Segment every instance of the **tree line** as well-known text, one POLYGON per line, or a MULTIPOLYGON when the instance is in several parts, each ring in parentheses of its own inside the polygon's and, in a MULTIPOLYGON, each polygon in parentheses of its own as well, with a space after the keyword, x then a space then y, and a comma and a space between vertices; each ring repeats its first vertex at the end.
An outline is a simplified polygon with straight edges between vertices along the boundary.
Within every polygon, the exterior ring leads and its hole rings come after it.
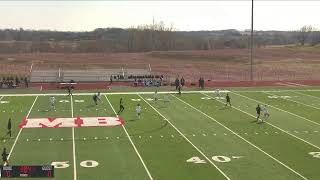
MULTIPOLYGON (((250 30, 240 31, 233 29, 214 31, 178 31, 173 24, 167 25, 162 21, 157 23, 135 26, 126 29, 118 28, 99 28, 92 31, 84 32, 70 32, 43 30, 35 31, 37 30, 11 29, 6 29, 0 30, 0 53, 34 53, 41 52, 64 53, 80 53, 103 52, 139 52, 160 51, 183 50, 208 50, 230 48, 249 48, 250 30)), ((320 31, 314 27, 310 26, 302 26, 299 30, 289 31, 254 31, 254 44, 257 48, 272 45, 279 45, 300 44, 301 46, 308 45, 314 46, 320 43, 320 31)))

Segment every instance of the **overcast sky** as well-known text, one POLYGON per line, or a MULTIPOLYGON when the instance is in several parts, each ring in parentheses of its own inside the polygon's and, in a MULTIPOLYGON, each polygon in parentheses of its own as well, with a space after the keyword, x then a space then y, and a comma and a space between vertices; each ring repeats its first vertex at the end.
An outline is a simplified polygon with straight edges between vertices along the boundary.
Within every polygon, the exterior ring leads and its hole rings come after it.
MULTIPOLYGON (((240 29, 238 30, 250 29, 251 1, 246 0, 244 1, 142 1, 58 1, 6 1, 0 1, 0 29, 7 28, 42 29, 73 31, 90 31, 96 28, 118 27, 125 28, 141 24, 151 24, 153 16, 156 21, 163 21, 167 24, 173 23, 178 30, 208 30, 231 29, 240 29)), ((320 29, 320 1, 260 1, 255 2, 255 9, 254 13, 255 17, 255 30, 294 30, 304 25, 312 25, 320 29)))

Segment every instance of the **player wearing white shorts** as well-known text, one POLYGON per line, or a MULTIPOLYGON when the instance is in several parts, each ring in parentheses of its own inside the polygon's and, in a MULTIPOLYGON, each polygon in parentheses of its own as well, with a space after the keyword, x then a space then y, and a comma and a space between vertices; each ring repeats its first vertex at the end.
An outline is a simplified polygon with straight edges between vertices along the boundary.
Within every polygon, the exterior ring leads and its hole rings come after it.
POLYGON ((158 99, 158 93, 156 89, 154 96, 154 101, 156 102, 158 99))
POLYGON ((215 97, 221 97, 220 90, 221 89, 216 89, 215 92, 214 96, 215 94, 215 97))
POLYGON ((268 110, 267 105, 264 105, 263 110, 262 108, 263 114, 265 119, 269 118, 270 115, 268 110))
POLYGON ((168 94, 164 94, 164 103, 168 103, 170 101, 169 96, 168 94))
POLYGON ((55 106, 55 102, 56 100, 54 96, 51 96, 49 100, 50 102, 51 107, 50 105, 51 109, 52 110, 56 110, 55 106))
POLYGON ((136 113, 139 119, 140 119, 141 112, 141 108, 140 104, 137 104, 136 109, 136 113))

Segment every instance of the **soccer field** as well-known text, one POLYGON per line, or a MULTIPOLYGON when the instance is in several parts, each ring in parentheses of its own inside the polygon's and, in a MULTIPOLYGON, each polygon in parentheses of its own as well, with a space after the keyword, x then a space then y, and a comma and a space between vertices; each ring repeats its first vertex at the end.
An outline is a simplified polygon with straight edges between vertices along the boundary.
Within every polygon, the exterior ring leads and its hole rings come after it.
POLYGON ((225 99, 226 91, 221 92, 222 97, 216 97, 214 92, 203 91, 179 94, 172 93, 168 94, 169 102, 163 102, 165 93, 159 93, 159 101, 154 101, 154 93, 107 93, 102 95, 100 104, 95 105, 92 99, 93 93, 77 94, 72 96, 56 95, 56 111, 50 110, 49 95, 10 95, 0 96, 0 109, 1 151, 5 146, 10 153, 9 158, 10 165, 55 165, 55 180, 218 180, 228 179, 235 180, 320 180, 320 89, 280 90, 247 89, 228 92, 231 98, 232 108, 225 106, 225 99), (258 104, 263 105, 267 104, 271 116, 263 123, 257 123, 255 109, 258 104), (8 118, 12 118, 13 134, 12 139, 6 135, 8 118), (117 117, 116 113, 119 109, 119 99, 123 97, 125 110, 117 117), (142 108, 141 118, 137 117, 135 110, 138 103, 142 108))

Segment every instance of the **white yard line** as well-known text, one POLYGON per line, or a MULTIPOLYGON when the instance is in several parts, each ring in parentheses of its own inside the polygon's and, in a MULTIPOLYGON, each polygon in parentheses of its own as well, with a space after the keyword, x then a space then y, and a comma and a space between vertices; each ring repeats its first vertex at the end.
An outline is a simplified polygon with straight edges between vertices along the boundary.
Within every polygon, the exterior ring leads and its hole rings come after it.
MULTIPOLYGON (((303 141, 303 142, 308 144, 309 145, 314 147, 320 150, 320 147, 309 142, 299 137, 294 135, 294 134, 289 133, 288 131, 284 130, 281 128, 268 122, 264 122, 271 126, 291 136, 299 140, 303 141)), ((253 115, 236 107, 235 106, 231 107, 233 108, 252 117, 255 118, 257 117, 253 115)), ((219 100, 215 99, 217 101, 223 104, 225 104, 225 103, 219 100)), ((206 94, 202 94, 208 97, 213 97, 211 96, 206 94)))
POLYGON ((171 125, 183 138, 184 136, 184 139, 192 145, 198 152, 214 166, 226 179, 230 180, 230 179, 217 165, 212 162, 210 158, 209 158, 196 146, 182 133, 179 129, 175 126, 162 114, 148 102, 139 94, 137 95, 146 103, 155 111, 171 125))
MULTIPOLYGON (((260 90, 237 90, 232 92, 253 92, 251 93, 260 92, 290 92, 294 91, 301 92, 307 91, 314 92, 320 92, 320 89, 299 89, 295 90, 272 90, 268 91, 260 90)), ((34 94, 0 94, 0 96, 44 96, 64 96, 67 94, 63 93, 50 93, 46 94, 42 93, 43 94, 36 93, 34 94)), ((103 95, 128 95, 147 94, 154 94, 154 91, 150 92, 120 92, 100 93, 103 95)), ((182 91, 183 94, 196 93, 202 93, 200 92, 207 93, 212 93, 216 91, 214 90, 210 90, 206 91, 182 91)), ((160 94, 176 94, 179 92, 175 91, 161 91, 157 93, 160 94)), ((92 93, 73 93, 73 95, 82 96, 92 95, 95 92, 90 92, 92 93)), ((228 90, 220 90, 220 93, 227 92, 231 92, 228 90)))
POLYGON ((320 97, 315 96, 303 93, 294 91, 291 92, 302 95, 307 96, 318 99, 320 100, 320 97))
POLYGON ((233 131, 212 117, 208 115, 200 110, 196 108, 190 104, 179 98, 173 95, 172 96, 174 97, 185 104, 202 114, 208 118, 219 124, 219 125, 223 127, 244 141, 269 157, 286 168, 294 173, 300 177, 305 180, 309 180, 308 179, 299 173, 277 159, 260 148, 249 141, 233 131))
MULTIPOLYGON (((127 136, 131 144, 135 151, 141 162, 144 167, 144 168, 148 175, 150 179, 151 180, 153 180, 153 178, 146 165, 140 154, 131 138, 124 125, 121 125, 127 136)), ((110 106, 117 117, 118 117, 118 116, 114 108, 106 95, 104 95, 110 106)))
MULTIPOLYGON (((301 104, 308 107, 314 108, 320 110, 320 108, 307 104, 301 102, 286 98, 280 98, 288 101, 294 102, 298 104, 301 104)), ((278 95, 267 92, 262 91, 263 93, 274 96, 276 96, 278 95)))
MULTIPOLYGON (((278 110, 289 114, 302 119, 314 124, 319 125, 320 125, 320 123, 318 123, 309 119, 306 118, 293 113, 287 111, 276 107, 269 104, 268 105, 268 106, 278 110)), ((256 102, 262 104, 267 104, 265 103, 252 98, 248 97, 232 91, 231 93, 232 93, 245 98, 256 102)))
MULTIPOLYGON (((16 138, 14 142, 13 146, 12 146, 8 156, 8 160, 9 160, 11 156, 15 146, 19 138, 23 128, 20 128, 20 129, 16 138)), ((34 99, 33 103, 30 108, 26 117, 27 118, 28 118, 32 110, 32 109, 38 98, 38 96, 36 96, 35 101, 34 99)))
MULTIPOLYGON (((77 180, 77 170, 76 155, 75 137, 75 131, 73 126, 72 129, 72 137, 73 153, 73 166, 74 180, 77 180)), ((71 96, 70 95, 71 101, 71 115, 73 119, 74 116, 73 101, 73 97, 71 96)))

